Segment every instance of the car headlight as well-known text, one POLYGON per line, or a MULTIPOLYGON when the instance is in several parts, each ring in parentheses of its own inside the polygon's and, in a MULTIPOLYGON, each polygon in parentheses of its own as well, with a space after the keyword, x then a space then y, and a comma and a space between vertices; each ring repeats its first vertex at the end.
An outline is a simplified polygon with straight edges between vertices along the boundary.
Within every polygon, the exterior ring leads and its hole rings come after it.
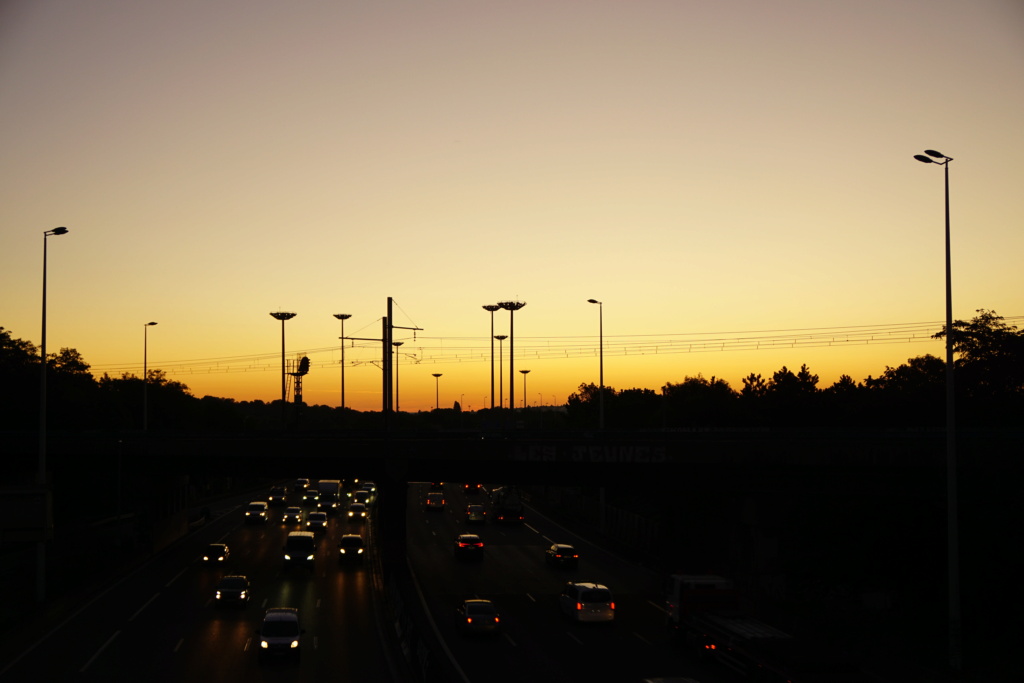
POLYGON ((222 561, 226 558, 223 556, 221 556, 217 558, 218 561, 222 561))
POLYGON ((209 561, 210 558, 207 556, 203 556, 203 561, 209 561))
POLYGON ((222 598, 222 595, 220 591, 216 591, 216 599, 218 599, 218 600, 222 598))
POLYGON ((363 553, 363 549, 361 548, 360 547, 357 551, 357 554, 361 554, 363 553))
POLYGON ((289 554, 285 554, 284 557, 285 560, 289 560, 291 559, 289 554))
POLYGON ((306 559, 311 561, 314 560, 314 556, 313 554, 309 554, 306 559))
POLYGON ((260 645, 261 648, 266 649, 268 648, 268 641, 265 640, 261 640, 260 645))
POLYGON ((239 595, 240 599, 245 599, 247 596, 247 591, 243 590, 242 590, 239 595))
POLYGON ((299 641, 297 640, 293 640, 290 644, 290 648, 294 649, 299 647, 299 641))

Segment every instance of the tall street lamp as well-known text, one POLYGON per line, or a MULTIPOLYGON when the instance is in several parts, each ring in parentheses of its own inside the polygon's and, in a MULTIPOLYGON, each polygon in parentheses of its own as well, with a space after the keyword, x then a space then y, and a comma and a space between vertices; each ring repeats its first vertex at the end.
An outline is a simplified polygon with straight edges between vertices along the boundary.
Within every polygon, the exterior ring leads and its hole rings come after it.
POLYGON ((499 408, 504 408, 503 393, 503 342, 509 335, 497 335, 492 338, 497 339, 499 343, 499 408))
POLYGON ((604 427, 604 394, 603 369, 603 302, 593 299, 588 299, 588 303, 599 305, 599 392, 599 429, 603 431, 604 427))
MULTIPOLYGON (((69 231, 66 227, 58 227, 44 232, 43 276, 42 291, 42 316, 41 345, 40 349, 41 359, 39 410, 39 445, 37 483, 41 488, 40 495, 44 493, 47 484, 46 469, 47 445, 46 439, 47 435, 47 397, 46 390, 47 368, 46 336, 47 324, 47 244, 49 236, 63 235, 69 231)), ((45 599, 45 558, 46 542, 44 537, 37 542, 37 577, 36 586, 37 600, 41 602, 45 599)), ((46 524, 49 528, 50 521, 48 517, 46 524)))
POLYGON ((952 299, 951 286, 950 223, 948 163, 954 159, 934 150, 925 150, 924 154, 914 155, 915 159, 924 163, 937 164, 944 167, 945 187, 945 297, 946 317, 945 336, 946 358, 946 437, 947 467, 947 538, 949 638, 949 660, 952 667, 958 671, 962 665, 960 600, 959 589, 958 509, 957 494, 954 380, 952 299))
POLYGON ((439 410, 439 379, 442 375, 442 373, 432 373, 432 375, 435 379, 435 410, 439 410))
POLYGON ((148 431, 148 386, 149 382, 148 375, 148 327, 159 324, 156 322, 149 322, 144 324, 144 356, 143 389, 143 432, 148 431))
POLYGON ((395 413, 400 412, 399 401, 399 376, 398 371, 399 351, 399 347, 405 343, 402 341, 391 342, 395 348, 395 361, 394 365, 395 373, 395 413))
POLYGON ((286 422, 287 409, 286 402, 286 371, 285 348, 285 322, 295 317, 298 313, 278 311, 279 312, 271 312, 270 315, 281 322, 281 391, 282 413, 283 418, 282 427, 286 422))
POLYGON ((341 342, 340 352, 341 378, 341 402, 340 406, 343 410, 345 407, 345 360, 344 343, 345 339, 344 330, 344 322, 351 317, 351 314, 333 314, 335 318, 339 319, 341 324, 341 335, 339 338, 341 342))
POLYGON ((523 374, 523 396, 524 406, 523 404, 524 410, 527 406, 526 377, 526 376, 530 371, 529 369, 524 369, 519 371, 523 374))
POLYGON ((509 408, 514 409, 514 316, 514 312, 525 306, 526 302, 512 301, 498 302, 500 308, 510 311, 510 330, 509 334, 510 344, 510 395, 509 408))
POLYGON ((491 409, 495 408, 493 399, 494 389, 494 319, 494 312, 500 309, 500 306, 493 304, 483 305, 482 308, 490 313, 491 323, 491 343, 491 358, 490 379, 491 409))

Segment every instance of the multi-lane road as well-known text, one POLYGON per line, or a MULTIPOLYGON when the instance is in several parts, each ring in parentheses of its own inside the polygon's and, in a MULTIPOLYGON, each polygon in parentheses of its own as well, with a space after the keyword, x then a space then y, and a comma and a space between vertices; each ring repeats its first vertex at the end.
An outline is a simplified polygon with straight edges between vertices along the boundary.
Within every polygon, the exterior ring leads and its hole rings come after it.
POLYGON ((112 585, 47 634, 1 665, 0 680, 217 682, 288 681, 394 681, 393 666, 383 647, 374 603, 376 592, 370 564, 340 566, 337 556, 337 542, 342 534, 353 530, 372 538, 373 526, 333 517, 318 546, 313 573, 301 568, 284 569, 282 551, 287 533, 299 527, 281 523, 283 507, 273 507, 267 524, 245 524, 242 517, 246 501, 239 500, 214 511, 214 520, 112 585), (265 609, 283 606, 299 608, 303 630, 300 663, 258 663, 258 632, 265 609), (214 605, 215 585, 224 573, 246 574, 252 582, 253 596, 247 608, 214 605), (225 542, 232 552, 226 566, 206 566, 200 558, 207 543, 225 542))
MULTIPOLYGON (((351 522, 343 514, 332 518, 319 542, 313 571, 284 567, 282 550, 288 532, 300 528, 282 523, 283 507, 274 507, 266 524, 244 524, 245 499, 227 501, 213 512, 212 521, 113 583, 48 633, 0 663, 0 680, 249 682, 256 681, 403 681, 409 668, 396 660, 392 624, 382 617, 379 575, 372 561, 343 565, 338 562, 337 545, 342 533, 361 533, 371 546, 380 541, 375 521, 351 522), (298 607, 303 626, 300 661, 260 663, 258 630, 266 608, 298 607), (247 575, 252 583, 252 599, 247 607, 217 606, 214 600, 215 585, 227 573, 247 575), (200 559, 208 543, 227 543, 232 554, 226 566, 207 566, 200 559)), ((468 526, 463 516, 467 503, 487 502, 486 492, 467 496, 458 484, 447 484, 445 510, 424 510, 428 483, 410 483, 404 491, 381 492, 379 505, 397 504, 406 497, 407 555, 420 595, 410 601, 425 606, 437 644, 433 657, 443 658, 457 683, 640 681, 648 677, 688 676, 704 683, 732 683, 736 680, 729 670, 685 657, 667 636, 660 601, 661 577, 595 546, 529 509, 525 524, 468 526), (560 616, 556 599, 568 580, 603 582, 615 593, 616 617, 611 624, 575 624, 560 616), (462 600, 474 597, 492 599, 501 611, 501 632, 493 638, 467 637, 456 628, 455 608, 462 600), (543 549, 553 542, 574 543, 581 555, 578 569, 552 568, 543 561, 543 549), (486 542, 482 560, 471 562, 455 559, 453 538, 461 532, 477 532, 486 542)), ((300 504, 294 491, 288 505, 300 504)))

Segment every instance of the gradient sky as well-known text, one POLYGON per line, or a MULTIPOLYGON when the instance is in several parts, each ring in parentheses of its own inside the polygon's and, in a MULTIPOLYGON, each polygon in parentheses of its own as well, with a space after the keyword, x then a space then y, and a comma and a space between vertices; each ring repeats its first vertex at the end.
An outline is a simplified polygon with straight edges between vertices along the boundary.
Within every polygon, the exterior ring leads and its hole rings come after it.
MULTIPOLYGON (((943 342, 904 332, 886 335, 891 326, 944 320, 943 171, 911 158, 929 148, 950 155, 954 316, 966 320, 982 307, 1014 320, 1024 313, 1024 8, 1020 0, 718 0, 320 1, 174 0, 0 1, 0 324, 18 338, 40 343, 42 231, 67 225, 70 234, 48 239, 48 352, 74 346, 98 374, 141 373, 145 321, 149 363, 202 395, 271 400, 280 397, 280 326, 270 311, 298 312, 287 325, 288 358, 306 352, 313 363, 304 392, 307 403, 339 404, 339 313, 350 313, 346 335, 379 339, 388 296, 395 298, 395 324, 422 331, 397 330, 401 410, 423 410, 460 400, 466 409, 490 406, 490 316, 480 306, 506 299, 528 302, 515 316, 516 370, 527 368, 528 404, 560 403, 583 382, 598 382, 598 310, 587 298, 604 301, 605 385, 658 389, 699 373, 724 378, 738 391, 743 376, 807 364, 826 387, 844 373, 859 381, 925 352, 943 356, 943 342), (872 343, 822 345, 826 331, 879 331, 872 343), (799 332, 816 342, 806 347, 781 341, 799 332)), ((380 408, 379 343, 356 342, 346 350, 346 404, 359 410, 380 408)), ((508 333, 508 312, 495 313, 495 333, 508 333)), ((515 373, 517 405, 523 400, 522 374, 515 373)))

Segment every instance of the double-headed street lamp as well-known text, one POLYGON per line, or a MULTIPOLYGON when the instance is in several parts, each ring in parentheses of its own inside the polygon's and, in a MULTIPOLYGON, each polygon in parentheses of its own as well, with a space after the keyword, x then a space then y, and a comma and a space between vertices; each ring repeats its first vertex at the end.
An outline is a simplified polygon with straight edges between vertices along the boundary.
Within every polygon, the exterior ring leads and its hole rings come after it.
POLYGON ((945 299, 946 315, 945 338, 946 362, 946 440, 947 462, 947 555, 949 630, 949 660, 952 667, 958 670, 962 667, 959 580, 958 517, 956 459, 954 372, 953 352, 954 348, 952 307, 950 229, 949 184, 948 163, 954 159, 934 150, 925 150, 924 154, 914 155, 915 159, 924 163, 936 164, 944 167, 945 189, 945 299))
POLYGON ((439 410, 439 379, 443 373, 432 373, 432 375, 435 379, 435 410, 439 410))
POLYGON ((531 371, 528 369, 523 369, 519 371, 523 376, 523 399, 524 403, 523 408, 525 409, 527 406, 526 378, 526 375, 531 371))
POLYGON ((525 306, 526 302, 512 301, 506 301, 504 302, 498 302, 498 306, 510 312, 510 330, 509 334, 510 344, 510 395, 509 408, 514 409, 514 316, 514 312, 525 306))
POLYGON ((588 303, 599 305, 599 392, 599 429, 604 430, 604 394, 603 369, 603 303, 595 299, 588 299, 588 303))
POLYGON ((148 431, 148 386, 149 382, 148 377, 148 327, 159 324, 156 322, 149 322, 144 324, 144 360, 143 383, 143 432, 148 431))
POLYGON ((503 342, 509 335, 496 335, 492 337, 499 341, 499 408, 504 408, 503 393, 503 342))
POLYGON ((343 410, 345 407, 345 360, 344 343, 345 339, 344 330, 344 322, 351 317, 351 314, 332 314, 341 322, 341 336, 339 337, 341 344, 340 350, 341 382, 341 401, 340 406, 343 410))
POLYGON ((494 322, 494 312, 501 308, 499 305, 493 304, 483 305, 482 308, 490 313, 491 323, 491 357, 490 380, 490 391, 491 397, 490 401, 492 410, 494 407, 494 402, 493 398, 494 390, 494 322))

